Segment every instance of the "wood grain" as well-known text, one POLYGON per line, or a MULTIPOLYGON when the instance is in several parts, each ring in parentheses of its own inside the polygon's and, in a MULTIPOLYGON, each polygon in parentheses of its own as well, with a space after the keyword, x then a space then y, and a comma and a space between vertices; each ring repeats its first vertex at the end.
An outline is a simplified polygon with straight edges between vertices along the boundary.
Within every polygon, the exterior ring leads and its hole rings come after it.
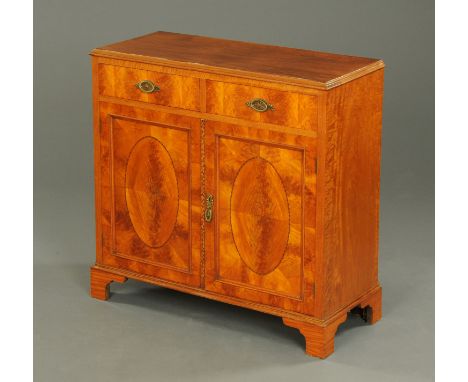
POLYGON ((102 213, 101 226, 103 242, 102 264, 128 269, 194 285, 200 285, 200 176, 198 120, 180 116, 105 103, 100 103, 101 119, 101 159, 102 213))
POLYGON ((381 288, 378 287, 363 296, 357 301, 341 309, 328 319, 323 321, 318 324, 299 320, 287 317, 283 317, 284 324, 298 329, 304 337, 306 342, 306 354, 324 359, 334 352, 334 339, 338 326, 345 322, 348 316, 348 313, 357 309, 360 310, 361 317, 370 324, 374 324, 380 320, 382 316, 382 295, 381 288))
POLYGON ((318 252, 320 267, 318 285, 320 293, 317 309, 319 317, 326 318, 354 299, 378 285, 378 235, 380 156, 383 84, 383 71, 378 71, 367 76, 332 90, 328 94, 327 103, 326 122, 319 129, 319 196, 318 235, 321 239, 318 252))
POLYGON ((192 67, 198 70, 222 72, 233 75, 251 73, 253 78, 258 77, 268 80, 282 79, 287 82, 306 83, 317 88, 327 89, 357 78, 379 68, 383 67, 383 62, 375 59, 274 46, 229 40, 165 32, 157 32, 129 40, 105 46, 95 50, 90 54, 123 58, 129 60, 148 60, 161 63, 165 62, 166 66, 192 67))
POLYGON ((95 212, 95 224, 96 258, 96 262, 102 262, 102 232, 101 228, 102 226, 101 221, 103 215, 101 205, 102 194, 101 173, 101 142, 99 102, 99 85, 98 58, 92 57, 91 61, 92 69, 92 95, 93 117, 93 125, 94 171, 94 190, 95 212))
POLYGON ((206 107, 207 113, 245 119, 257 122, 269 123, 309 130, 316 130, 318 113, 317 106, 317 97, 313 95, 307 95, 299 93, 274 90, 268 88, 256 87, 234 84, 226 82, 207 81, 206 86, 206 107), (263 112, 256 111, 246 105, 246 102, 256 98, 261 98, 273 105, 274 109, 263 112))
POLYGON ((176 225, 179 207, 179 194, 177 178, 172 158, 163 144, 157 139, 151 136, 140 139, 133 147, 128 157, 125 175, 125 198, 129 215, 134 229, 142 241, 150 247, 161 247, 168 241, 176 225))
POLYGON ((200 110, 200 92, 198 79, 180 75, 162 73, 149 70, 138 69, 126 66, 99 64, 99 90, 101 95, 125 99, 135 100, 191 110, 200 110), (135 85, 144 80, 150 80, 161 89, 153 93, 145 93, 138 89, 135 85))
POLYGON ((267 160, 257 155, 243 163, 239 170, 233 183, 230 201, 230 219, 232 234, 239 255, 249 269, 258 274, 263 275, 270 273, 277 267, 283 258, 289 241, 290 225, 290 216, 288 199, 281 179, 275 167, 267 160))
POLYGON ((346 321, 347 317, 347 313, 343 312, 333 321, 323 326, 299 321, 288 318, 283 318, 283 322, 284 324, 298 329, 304 337, 306 342, 306 348, 305 350, 306 354, 324 359, 334 352, 334 338, 339 325, 346 321))
POLYGON ((315 165, 316 148, 315 140, 305 137, 209 121, 205 123, 206 133, 206 189, 215 196, 215 208, 214 219, 206 228, 207 255, 206 288, 216 292, 297 311, 313 313, 314 307, 315 216, 315 186, 316 182, 315 165))
POLYGON ((163 287, 197 296, 238 306, 281 317, 290 318, 299 321, 321 326, 325 326, 334 321, 344 313, 350 312, 355 308, 361 306, 361 303, 368 300, 378 292, 381 288, 375 288, 349 304, 340 311, 335 313, 333 316, 326 320, 320 319, 311 314, 304 314, 274 306, 250 301, 243 298, 234 297, 213 292, 208 289, 163 279, 157 277, 135 272, 124 268, 120 268, 99 264, 94 264, 91 268, 102 270, 109 273, 163 287))
POLYGON ((285 324, 299 329, 306 339, 306 353, 323 359, 333 352, 336 329, 352 310, 372 324, 382 318, 382 294, 378 279, 378 225, 381 128, 383 85, 383 63, 378 60, 160 32, 92 51, 96 206, 96 263, 91 269, 91 296, 100 299, 109 299, 109 283, 130 278, 283 317, 285 324), (253 110, 244 103, 254 98, 263 98, 275 107, 263 114, 253 110), (135 82, 149 79, 162 88, 160 92, 145 94, 135 88, 135 82), (213 221, 204 221, 205 198, 209 193, 214 196, 213 221))
MULTIPOLYGON (((106 65, 116 66, 145 71, 149 71, 164 74, 209 80, 220 82, 224 82, 255 87, 273 89, 280 91, 297 92, 303 94, 313 95, 317 96, 323 93, 323 90, 295 84, 290 82, 268 81, 263 80, 259 77, 251 78, 240 75, 233 75, 223 74, 219 67, 217 71, 202 71, 189 65, 182 68, 169 65, 169 61, 159 62, 149 62, 145 61, 145 57, 138 57, 138 61, 118 58, 113 58, 92 53, 91 57, 94 58, 99 65, 97 66, 106 65)), ((200 93, 202 90, 202 86, 200 83, 200 93)))
POLYGON ((287 133, 291 133, 294 135, 299 135, 313 138, 317 137, 317 130, 307 130, 284 126, 271 124, 267 123, 250 121, 221 115, 217 115, 182 109, 177 109, 160 105, 148 104, 136 101, 120 99, 104 96, 99 96, 99 101, 101 102, 132 107, 174 114, 175 115, 186 116, 201 119, 211 119, 209 120, 244 126, 248 126, 266 130, 287 133))
POLYGON ((126 277, 114 273, 91 267, 90 272, 90 295, 94 298, 102 300, 107 300, 110 296, 110 283, 115 282, 123 283, 127 281, 126 277))

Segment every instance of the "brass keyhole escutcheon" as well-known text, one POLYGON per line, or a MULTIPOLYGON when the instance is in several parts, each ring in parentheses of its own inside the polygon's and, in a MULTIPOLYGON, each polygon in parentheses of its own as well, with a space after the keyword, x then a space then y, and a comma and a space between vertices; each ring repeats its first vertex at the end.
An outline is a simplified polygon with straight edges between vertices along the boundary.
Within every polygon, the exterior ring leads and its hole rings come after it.
POLYGON ((204 217, 206 222, 211 222, 213 217, 213 209, 214 199, 213 195, 209 194, 207 194, 205 202, 205 210, 204 217))
POLYGON ((139 89, 139 90, 145 93, 153 93, 159 91, 160 89, 158 86, 151 81, 149 80, 143 80, 134 85, 139 89))
POLYGON ((268 103, 265 99, 260 98, 256 98, 246 102, 247 106, 258 112, 265 112, 269 110, 274 110, 274 106, 268 103))

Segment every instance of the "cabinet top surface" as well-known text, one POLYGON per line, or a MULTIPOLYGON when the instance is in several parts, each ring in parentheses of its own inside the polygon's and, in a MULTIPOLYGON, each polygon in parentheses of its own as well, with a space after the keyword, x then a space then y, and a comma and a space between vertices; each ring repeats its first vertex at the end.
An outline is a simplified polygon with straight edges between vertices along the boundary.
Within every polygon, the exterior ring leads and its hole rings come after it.
POLYGON ((140 60, 198 70, 215 71, 221 69, 227 74, 240 75, 269 80, 277 80, 283 82, 291 82, 317 88, 328 89, 362 76, 366 74, 384 67, 384 63, 377 59, 343 55, 299 49, 244 42, 160 31, 132 39, 108 45, 95 49, 90 53, 93 55, 127 59, 134 61, 140 60))

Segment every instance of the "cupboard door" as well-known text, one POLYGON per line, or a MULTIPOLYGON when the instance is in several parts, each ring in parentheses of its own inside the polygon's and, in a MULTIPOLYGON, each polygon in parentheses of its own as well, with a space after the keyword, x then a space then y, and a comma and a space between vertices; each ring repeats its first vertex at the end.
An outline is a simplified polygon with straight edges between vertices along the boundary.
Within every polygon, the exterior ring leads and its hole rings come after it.
POLYGON ((199 137, 199 120, 148 110, 102 103, 100 107, 101 124, 100 141, 101 179, 101 220, 103 244, 101 261, 106 265, 122 268, 171 281, 198 286, 200 282, 199 232, 200 228, 199 137))
POLYGON ((204 222, 205 230, 206 274, 205 287, 211 291, 264 304, 305 313, 313 314, 314 293, 316 181, 316 142, 315 138, 250 127, 237 126, 208 120, 204 125, 205 143, 205 197, 211 193, 213 197, 213 209, 212 220, 204 222))

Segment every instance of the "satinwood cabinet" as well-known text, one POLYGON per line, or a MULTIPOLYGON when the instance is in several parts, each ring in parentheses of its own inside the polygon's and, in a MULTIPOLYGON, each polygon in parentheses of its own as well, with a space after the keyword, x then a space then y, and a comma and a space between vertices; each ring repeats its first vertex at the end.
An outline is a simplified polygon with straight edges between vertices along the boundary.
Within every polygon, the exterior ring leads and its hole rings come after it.
POLYGON ((152 34, 92 50, 94 117, 96 213, 96 263, 91 268, 91 296, 107 300, 111 281, 123 282, 129 278, 280 316, 286 325, 299 329, 306 339, 306 353, 323 358, 334 352, 334 333, 352 309, 372 324, 381 318, 381 290, 378 280, 378 231, 380 148, 384 63, 380 60, 163 32, 152 34))

